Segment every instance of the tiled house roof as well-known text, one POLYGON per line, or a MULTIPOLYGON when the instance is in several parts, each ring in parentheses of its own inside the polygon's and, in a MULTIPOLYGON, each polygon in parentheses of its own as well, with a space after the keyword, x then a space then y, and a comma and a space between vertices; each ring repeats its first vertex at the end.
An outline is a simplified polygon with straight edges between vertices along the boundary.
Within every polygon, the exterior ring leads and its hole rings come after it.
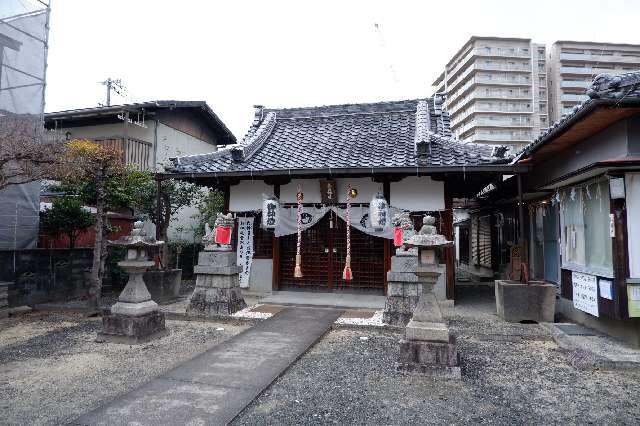
POLYGON ((513 161, 517 161, 523 157, 534 152, 540 147, 556 137, 599 106, 622 106, 630 104, 637 106, 640 102, 640 70, 616 75, 604 74, 597 75, 586 92, 589 98, 574 107, 570 113, 564 114, 561 119, 554 123, 537 138, 521 150, 513 161))
POLYGON ((212 173, 221 174, 246 171, 255 174, 266 171, 314 170, 367 169, 384 169, 420 167, 467 167, 503 163, 511 159, 492 157, 493 147, 459 143, 452 138, 447 111, 442 111, 440 99, 428 99, 287 109, 269 109, 257 107, 256 117, 242 143, 232 148, 209 154, 174 158, 171 173, 212 173))

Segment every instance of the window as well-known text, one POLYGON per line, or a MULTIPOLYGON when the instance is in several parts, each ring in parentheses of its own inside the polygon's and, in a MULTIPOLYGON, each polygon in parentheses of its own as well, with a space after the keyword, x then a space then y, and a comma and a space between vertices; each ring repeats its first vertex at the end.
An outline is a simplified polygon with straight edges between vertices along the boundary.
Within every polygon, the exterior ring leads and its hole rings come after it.
POLYGON ((560 206, 561 224, 562 264, 564 268, 583 272, 612 277, 612 245, 609 233, 609 187, 608 180, 602 179, 598 181, 592 181, 584 185, 565 190, 560 206))

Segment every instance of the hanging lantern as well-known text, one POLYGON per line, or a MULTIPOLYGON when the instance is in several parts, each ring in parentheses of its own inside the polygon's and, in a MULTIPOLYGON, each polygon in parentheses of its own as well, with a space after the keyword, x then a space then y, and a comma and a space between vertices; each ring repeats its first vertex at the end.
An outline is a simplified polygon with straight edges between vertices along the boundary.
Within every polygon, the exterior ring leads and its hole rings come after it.
MULTIPOLYGON (((347 281, 352 280, 351 259, 351 246, 350 233, 351 223, 350 219, 351 207, 352 189, 350 184, 348 188, 346 208, 346 253, 345 266, 343 272, 343 279, 347 281)), ((357 196, 357 190, 356 193, 357 196)))
POLYGON ((301 244, 302 222, 302 217, 303 209, 302 202, 303 198, 302 185, 298 183, 297 190, 297 240, 296 257, 296 261, 294 271, 294 277, 298 278, 302 277, 301 262, 301 244))
POLYGON ((273 196, 266 196, 263 198, 262 211, 262 229, 273 229, 277 226, 279 218, 279 202, 277 198, 273 196))
POLYGON ((388 223, 388 215, 389 213, 388 204, 386 200, 381 193, 377 193, 373 198, 370 203, 369 208, 369 217, 371 224, 372 228, 376 231, 383 231, 387 227, 388 223))

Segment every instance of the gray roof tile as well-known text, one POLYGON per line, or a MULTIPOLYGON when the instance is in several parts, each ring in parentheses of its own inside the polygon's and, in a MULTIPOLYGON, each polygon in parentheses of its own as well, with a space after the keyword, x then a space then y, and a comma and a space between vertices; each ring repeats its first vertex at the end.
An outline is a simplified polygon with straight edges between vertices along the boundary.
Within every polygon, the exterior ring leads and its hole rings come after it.
POLYGON ((440 106, 438 100, 430 99, 286 109, 262 109, 257 112, 258 117, 239 146, 209 154, 173 158, 173 173, 218 173, 248 171, 319 169, 386 168, 426 166, 471 166, 504 162, 508 160, 492 157, 492 147, 483 145, 461 144, 451 137, 448 114, 440 106), (242 154, 242 161, 233 161, 232 150, 242 154), (416 156, 418 144, 424 147, 426 155, 416 156))

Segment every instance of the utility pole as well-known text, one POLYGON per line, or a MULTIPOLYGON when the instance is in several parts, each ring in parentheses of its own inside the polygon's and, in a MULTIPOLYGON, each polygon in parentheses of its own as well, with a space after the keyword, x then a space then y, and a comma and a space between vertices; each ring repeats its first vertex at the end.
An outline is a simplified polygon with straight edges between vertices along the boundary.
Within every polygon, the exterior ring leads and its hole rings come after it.
POLYGON ((111 92, 112 90, 116 93, 122 96, 125 90, 121 79, 112 79, 109 77, 108 79, 100 83, 107 87, 106 100, 106 106, 111 106, 111 92))

